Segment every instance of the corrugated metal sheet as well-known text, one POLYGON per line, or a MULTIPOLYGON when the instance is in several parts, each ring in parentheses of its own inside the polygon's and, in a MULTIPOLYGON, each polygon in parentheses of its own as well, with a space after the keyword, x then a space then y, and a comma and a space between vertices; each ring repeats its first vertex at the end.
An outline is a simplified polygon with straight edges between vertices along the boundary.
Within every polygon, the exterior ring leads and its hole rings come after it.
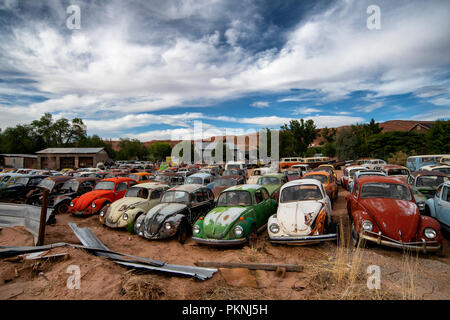
MULTIPOLYGON (((35 245, 37 242, 39 230, 41 207, 34 206, 25 204, 16 204, 0 203, 0 227, 6 227, 23 226, 33 235, 35 245)), ((46 220, 47 222, 52 213, 53 209, 49 208, 51 209, 47 209, 47 215, 46 220)))

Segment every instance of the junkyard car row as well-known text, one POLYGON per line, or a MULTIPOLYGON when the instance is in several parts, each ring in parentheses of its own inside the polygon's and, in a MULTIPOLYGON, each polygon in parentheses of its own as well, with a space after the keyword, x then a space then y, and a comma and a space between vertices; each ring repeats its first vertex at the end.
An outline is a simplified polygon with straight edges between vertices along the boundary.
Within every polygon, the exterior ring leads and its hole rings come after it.
POLYGON ((66 169, 59 172, 28 170, 18 173, 8 170, 0 173, 0 201, 42 205, 42 189, 49 190, 49 206, 57 214, 69 213, 75 216, 98 215, 101 224, 107 228, 122 228, 150 240, 177 238, 183 244, 190 236, 198 245, 225 246, 248 244, 254 246, 261 233, 267 229, 268 241, 275 244, 305 245, 317 242, 339 239, 339 225, 333 218, 333 204, 338 196, 338 184, 351 193, 347 197, 347 210, 350 222, 350 234, 355 246, 365 246, 369 243, 430 252, 442 250, 442 230, 450 231, 450 176, 447 164, 429 165, 413 172, 406 167, 388 164, 381 159, 367 159, 351 162, 331 162, 323 156, 318 162, 311 158, 284 158, 279 167, 258 167, 249 173, 244 162, 230 162, 224 166, 203 164, 166 167, 160 171, 155 165, 127 166, 122 164, 111 168, 74 170, 66 169), (343 167, 343 175, 339 181, 336 171, 336 167, 343 167))

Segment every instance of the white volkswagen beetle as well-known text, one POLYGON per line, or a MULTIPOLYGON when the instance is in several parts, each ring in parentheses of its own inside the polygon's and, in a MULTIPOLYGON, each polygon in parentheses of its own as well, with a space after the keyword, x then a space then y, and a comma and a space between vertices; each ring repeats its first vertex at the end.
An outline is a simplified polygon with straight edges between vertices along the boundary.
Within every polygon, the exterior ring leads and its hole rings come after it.
POLYGON ((337 224, 333 222, 331 217, 332 211, 331 202, 324 189, 320 181, 313 179, 301 179, 289 182, 283 185, 280 191, 279 202, 277 213, 269 217, 268 226, 269 241, 272 243, 285 244, 306 244, 329 240, 333 240, 337 239, 337 224))

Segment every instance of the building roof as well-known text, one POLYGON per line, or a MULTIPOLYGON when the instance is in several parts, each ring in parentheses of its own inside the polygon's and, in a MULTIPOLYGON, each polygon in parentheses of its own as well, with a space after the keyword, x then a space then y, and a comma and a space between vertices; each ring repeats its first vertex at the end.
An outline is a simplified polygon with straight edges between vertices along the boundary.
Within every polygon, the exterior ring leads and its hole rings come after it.
POLYGON ((37 158, 37 156, 36 155, 28 154, 0 154, 0 156, 11 157, 16 157, 33 158, 37 158))
POLYGON ((95 148, 49 148, 36 152, 38 154, 47 154, 51 153, 56 154, 71 154, 73 153, 80 154, 98 153, 105 149, 102 147, 97 147, 95 148))

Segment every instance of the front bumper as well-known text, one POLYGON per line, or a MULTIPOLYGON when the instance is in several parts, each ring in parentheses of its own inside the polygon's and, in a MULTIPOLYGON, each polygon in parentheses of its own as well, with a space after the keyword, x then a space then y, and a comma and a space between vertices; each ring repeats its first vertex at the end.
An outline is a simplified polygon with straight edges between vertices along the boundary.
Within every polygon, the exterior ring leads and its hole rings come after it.
POLYGON ((213 239, 209 239, 194 237, 192 237, 192 240, 200 244, 203 244, 215 246, 230 246, 243 244, 247 242, 247 238, 242 238, 229 240, 213 239))
POLYGON ((300 245, 320 242, 325 241, 332 241, 337 239, 337 235, 338 234, 335 233, 331 234, 322 235, 310 236, 302 236, 298 237, 288 236, 280 237, 282 236, 275 236, 269 237, 269 242, 278 244, 295 245, 300 245))
POLYGON ((360 235, 360 238, 377 244, 401 249, 406 249, 416 251, 421 251, 424 253, 437 251, 441 249, 441 244, 436 241, 409 242, 403 242, 392 239, 386 236, 369 231, 363 230, 360 235))

